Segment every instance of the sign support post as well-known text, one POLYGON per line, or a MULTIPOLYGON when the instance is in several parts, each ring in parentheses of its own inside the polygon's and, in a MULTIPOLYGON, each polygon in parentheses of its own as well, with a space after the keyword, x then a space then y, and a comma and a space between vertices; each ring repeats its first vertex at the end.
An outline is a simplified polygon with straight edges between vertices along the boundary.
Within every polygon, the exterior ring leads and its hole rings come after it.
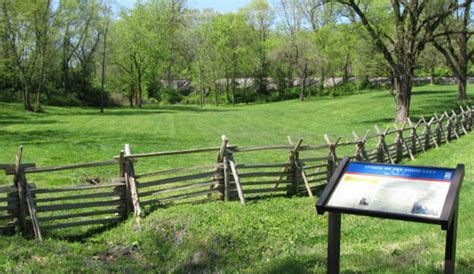
POLYGON ((453 219, 447 230, 446 241, 445 253, 444 272, 446 274, 454 274, 455 272, 455 265, 456 243, 457 234, 458 212, 458 201, 456 201, 455 209, 453 215, 453 219))
POLYGON ((340 249, 341 227, 341 214, 334 212, 329 212, 328 229, 328 248, 327 269, 329 274, 337 274, 341 271, 339 269, 340 267, 340 249))

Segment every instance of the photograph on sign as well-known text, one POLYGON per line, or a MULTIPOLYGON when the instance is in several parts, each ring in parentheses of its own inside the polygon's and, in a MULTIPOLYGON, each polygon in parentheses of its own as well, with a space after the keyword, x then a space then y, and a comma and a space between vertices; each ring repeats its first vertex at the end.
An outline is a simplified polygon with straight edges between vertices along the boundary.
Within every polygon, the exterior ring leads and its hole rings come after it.
POLYGON ((346 170, 330 198, 326 206, 345 208, 401 214, 411 215, 432 218, 440 218, 442 211, 454 173, 454 169, 427 168, 421 167, 399 166, 379 164, 350 162, 346 170))

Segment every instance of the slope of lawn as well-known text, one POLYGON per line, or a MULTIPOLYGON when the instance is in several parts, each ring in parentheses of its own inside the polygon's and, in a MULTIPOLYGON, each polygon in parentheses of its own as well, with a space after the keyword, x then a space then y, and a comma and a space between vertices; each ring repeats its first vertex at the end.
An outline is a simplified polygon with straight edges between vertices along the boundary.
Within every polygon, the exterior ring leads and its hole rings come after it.
MULTIPOLYGON (((0 103, 0 163, 14 163, 18 145, 24 144, 24 162, 35 162, 38 166, 57 165, 104 160, 109 160, 120 151, 125 143, 130 143, 134 152, 145 152, 213 146, 220 146, 220 135, 225 134, 232 143, 242 146, 272 144, 287 144, 287 135, 295 139, 304 137, 306 143, 324 143, 323 134, 328 133, 334 138, 339 135, 352 140, 352 129, 361 135, 368 129, 373 129, 374 124, 390 124, 394 115, 394 99, 385 91, 368 91, 362 94, 351 96, 313 98, 304 102, 290 101, 267 104, 217 107, 209 106, 202 109, 195 106, 148 106, 142 110, 122 108, 107 109, 105 114, 100 114, 96 109, 45 107, 46 113, 24 113, 20 104, 0 103)), ((426 86, 415 88, 412 104, 412 116, 415 120, 420 114, 429 116, 436 111, 441 112, 457 107, 455 86, 426 86)), ((150 159, 139 164, 142 169, 147 170, 159 167, 170 167, 179 165, 185 162, 200 162, 204 159, 199 156, 189 157, 168 157, 161 161, 150 159)), ((48 174, 47 180, 41 174, 32 178, 44 185, 54 181, 60 175, 48 174)), ((93 176, 99 174, 117 175, 116 169, 103 169, 94 174, 73 174, 81 176, 93 176)), ((215 155, 204 155, 205 159, 215 159, 215 155)), ((0 177, 0 184, 8 182, 4 177, 0 177)))
MULTIPOLYGON (((295 198, 276 198, 254 201, 243 207, 237 202, 196 205, 181 205, 151 212, 137 224, 132 220, 78 241, 69 241, 48 237, 43 244, 17 236, 0 238, 0 272, 40 272, 44 271, 65 272, 145 272, 243 272, 280 273, 325 272, 327 216, 315 215, 315 200, 305 197, 295 198)), ((0 163, 13 162, 17 144, 25 144, 25 161, 33 161, 40 165, 52 165, 109 159, 119 151, 123 143, 131 143, 137 152, 219 145, 219 135, 225 134, 236 144, 247 145, 285 143, 287 134, 295 138, 302 136, 309 142, 321 142, 323 133, 348 136, 352 129, 362 132, 376 124, 389 124, 393 115, 393 98, 381 91, 346 97, 311 100, 302 103, 294 101, 260 105, 229 107, 207 107, 202 110, 191 106, 171 107, 156 106, 141 110, 114 109, 101 116, 94 110, 71 108, 47 108, 46 114, 22 114, 17 104, 0 104, 0 163)), ((429 273, 442 271, 444 248, 444 233, 436 226, 353 216, 343 216, 341 268, 343 272, 378 272, 399 273, 414 272, 429 273)), ((459 273, 474 273, 474 220, 469 216, 474 210, 474 171, 474 134, 421 155, 406 164, 454 167, 458 163, 465 163, 467 173, 461 193, 457 262, 459 273)), ((455 87, 422 87, 417 88, 413 100, 413 116, 451 109, 455 106, 455 87)), ((182 164, 183 158, 157 164, 170 166, 182 164)), ((38 179, 63 179, 58 175, 45 176, 38 179)), ((0 181, 10 183, 11 179, 3 176, 0 181)), ((50 184, 47 180, 35 184, 50 184)))
MULTIPOLYGON (((25 240, 19 236, 9 237, 0 237, 0 271, 7 272, 14 270, 21 272, 45 270, 99 272, 120 271, 187 272, 237 272, 286 273, 325 272, 327 216, 317 216, 314 207, 315 202, 312 198, 303 197, 290 199, 277 198, 252 202, 243 208, 238 202, 218 203, 190 206, 178 206, 152 212, 137 225, 131 220, 103 233, 95 235, 80 242, 71 242, 48 238, 41 246, 33 240, 25 240)), ((442 271, 444 251, 444 233, 436 226, 355 216, 344 216, 342 234, 342 253, 341 266, 343 272, 430 273, 442 271)), ((458 163, 465 163, 467 172, 461 193, 457 259, 458 273, 474 273, 474 238, 474 219, 470 216, 474 209, 474 164, 474 135, 468 135, 461 140, 423 154, 415 161, 406 162, 412 164, 454 167, 458 163)))

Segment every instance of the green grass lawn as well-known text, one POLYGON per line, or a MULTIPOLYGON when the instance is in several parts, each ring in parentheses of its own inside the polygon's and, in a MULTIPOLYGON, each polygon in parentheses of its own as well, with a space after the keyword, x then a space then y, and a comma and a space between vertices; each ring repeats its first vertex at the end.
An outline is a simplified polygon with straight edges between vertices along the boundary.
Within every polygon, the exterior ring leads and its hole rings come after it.
MULTIPOLYGON (((138 225, 131 220, 104 232, 76 241, 47 238, 43 244, 17 236, 0 238, 0 272, 37 272, 47 271, 60 272, 82 271, 87 272, 133 271, 174 272, 278 272, 282 273, 325 272, 327 216, 316 216, 314 199, 302 197, 298 198, 275 198, 251 202, 244 208, 237 202, 177 206, 152 212, 138 225)), ((385 91, 372 91, 355 96, 316 99, 303 102, 292 101, 269 104, 231 107, 206 107, 202 109, 192 106, 150 106, 143 110, 112 109, 101 115, 92 109, 47 107, 44 114, 26 114, 20 111, 20 105, 0 103, 0 163, 12 163, 18 144, 25 145, 25 162, 35 162, 39 165, 54 165, 110 159, 119 152, 124 143, 131 143, 135 152, 190 148, 220 145, 220 134, 226 134, 233 144, 244 145, 285 144, 287 134, 293 138, 304 137, 306 143, 322 143, 324 133, 349 138, 352 130, 362 133, 376 124, 385 125, 390 123, 394 113, 394 101, 385 91)), ((354 216, 343 216, 341 268, 343 272, 415 272, 429 273, 442 271, 444 251, 444 234, 439 227, 427 225, 354 216)), ((469 216, 474 210, 474 171, 474 134, 421 155, 407 164, 454 167, 458 163, 465 163, 467 172, 461 195, 458 240, 457 266, 460 273, 474 273, 474 220, 469 216)), ((413 117, 451 109, 456 106, 455 86, 427 87, 415 88, 412 111, 413 117)), ((70 172, 34 176, 35 183, 43 186, 78 183, 71 175, 77 177, 93 175, 70 172)), ((202 160, 201 158, 169 157, 137 163, 141 170, 154 170, 202 160)), ((11 184, 11 178, 1 176, 0 184, 11 184)), ((118 172, 113 169, 103 169, 112 176, 118 172)), ((208 159, 215 160, 215 155, 205 155, 208 159)), ((278 157, 268 153, 267 157, 278 157)))

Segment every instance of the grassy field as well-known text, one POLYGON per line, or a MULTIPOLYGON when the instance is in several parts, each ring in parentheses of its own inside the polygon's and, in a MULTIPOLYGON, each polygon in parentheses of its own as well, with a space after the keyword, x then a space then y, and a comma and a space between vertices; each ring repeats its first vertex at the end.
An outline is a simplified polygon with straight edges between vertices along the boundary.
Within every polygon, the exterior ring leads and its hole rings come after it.
MULTIPOLYGON (((36 272, 49 271, 120 272, 243 272, 278 273, 325 272, 327 217, 316 216, 313 198, 276 198, 251 202, 244 208, 236 202, 173 207, 152 212, 138 225, 131 220, 107 231, 76 241, 49 238, 41 245, 18 236, 0 238, 0 272, 36 272)), ((101 115, 93 109, 48 107, 45 114, 26 114, 20 111, 20 105, 0 103, 0 163, 12 163, 18 144, 25 145, 25 160, 43 166, 112 159, 118 153, 124 143, 130 143, 136 152, 143 152, 219 145, 220 134, 226 134, 233 143, 241 145, 284 144, 288 135, 294 138, 305 137, 305 142, 320 143, 324 133, 349 137, 352 129, 362 133, 375 124, 384 125, 390 123, 393 116, 393 99, 384 91, 373 91, 354 96, 316 99, 303 102, 291 101, 270 104, 230 107, 151 106, 143 110, 112 109, 101 115)), ((341 264, 343 272, 382 272, 387 273, 412 272, 429 273, 442 271, 444 244, 444 234, 439 227, 411 223, 350 216, 344 216, 343 221, 342 258, 341 264)), ((474 244, 473 235, 474 221, 468 214, 474 210, 473 193, 474 134, 424 154, 408 164, 443 166, 454 166, 458 163, 465 163, 467 172, 461 197, 457 263, 459 273, 474 273, 474 244)), ((454 86, 432 87, 416 87, 412 111, 414 117, 451 109, 456 106, 454 86)), ((76 183, 70 177, 90 176, 91 174, 60 173, 53 175, 36 175, 36 184, 51 185, 76 183)), ((177 166, 186 161, 200 161, 182 157, 147 162, 141 166, 143 170, 166 166, 177 166)), ((11 178, 1 176, 0 184, 11 183, 11 178)), ((111 174, 118 172, 112 169, 106 169, 111 174)))

